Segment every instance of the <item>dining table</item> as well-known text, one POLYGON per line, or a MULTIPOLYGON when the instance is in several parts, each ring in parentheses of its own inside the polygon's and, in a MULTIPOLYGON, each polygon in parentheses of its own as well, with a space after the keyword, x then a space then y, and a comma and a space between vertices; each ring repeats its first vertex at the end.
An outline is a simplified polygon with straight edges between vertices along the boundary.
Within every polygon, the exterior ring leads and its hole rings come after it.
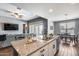
POLYGON ((61 39, 65 38, 63 39, 65 39, 65 43, 67 43, 68 39, 69 40, 75 43, 78 43, 78 34, 71 34, 66 33, 62 34, 59 34, 61 39))

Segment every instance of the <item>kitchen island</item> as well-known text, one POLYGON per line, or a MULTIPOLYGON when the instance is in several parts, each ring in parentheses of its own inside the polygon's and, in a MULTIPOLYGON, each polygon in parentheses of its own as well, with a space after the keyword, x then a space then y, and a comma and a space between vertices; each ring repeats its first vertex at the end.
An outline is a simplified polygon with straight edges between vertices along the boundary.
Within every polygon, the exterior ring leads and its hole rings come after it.
POLYGON ((20 56, 51 56, 55 55, 55 54, 59 48, 58 44, 59 46, 58 42, 59 36, 53 36, 53 38, 49 40, 36 40, 35 42, 27 44, 26 41, 27 39, 20 40, 14 41, 11 42, 12 46, 18 54, 20 56))

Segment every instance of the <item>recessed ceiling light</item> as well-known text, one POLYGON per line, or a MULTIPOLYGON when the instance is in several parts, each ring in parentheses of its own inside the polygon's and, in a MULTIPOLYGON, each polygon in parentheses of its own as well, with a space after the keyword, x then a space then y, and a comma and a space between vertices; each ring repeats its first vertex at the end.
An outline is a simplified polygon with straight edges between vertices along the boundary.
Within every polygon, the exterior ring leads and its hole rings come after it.
POLYGON ((52 11, 53 13, 53 9, 49 9, 50 14, 52 11))

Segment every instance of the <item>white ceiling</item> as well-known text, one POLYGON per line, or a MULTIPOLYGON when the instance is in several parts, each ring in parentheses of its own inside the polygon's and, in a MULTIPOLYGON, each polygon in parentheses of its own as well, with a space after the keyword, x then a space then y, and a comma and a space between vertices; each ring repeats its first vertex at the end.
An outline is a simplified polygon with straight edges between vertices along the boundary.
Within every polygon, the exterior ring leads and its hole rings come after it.
POLYGON ((4 16, 8 17, 17 18, 15 16, 11 16, 12 14, 8 12, 4 12, 6 11, 10 11, 15 13, 19 13, 20 14, 24 16, 20 19, 27 20, 30 18, 36 17, 36 15, 33 15, 33 13, 23 9, 19 10, 16 8, 18 7, 11 4, 5 3, 0 3, 0 16, 4 16))
MULTIPOLYGON (((26 20, 30 18, 37 17, 34 15, 38 15, 46 18, 50 20, 56 21, 57 19, 57 21, 60 20, 64 20, 66 18, 70 19, 73 18, 79 18, 79 4, 74 3, 76 4, 71 3, 67 4, 69 3, 12 3, 10 4, 0 4, 0 8, 7 9, 12 11, 16 10, 16 12, 23 13, 25 15, 24 19, 26 20), (15 8, 20 7, 22 10, 23 8, 23 11, 19 11, 15 8), (50 14, 49 9, 53 9, 53 12, 51 13, 50 14), (65 17, 64 13, 65 15, 67 12, 68 16, 66 17, 65 17)), ((3 15, 5 12, 0 11, 0 16, 2 12, 3 15)), ((8 16, 8 13, 4 14, 8 16)))
POLYGON ((25 9, 23 10, 28 10, 34 14, 36 14, 49 19, 56 20, 61 20, 65 19, 65 15, 63 14, 67 13, 68 14, 67 18, 70 19, 71 18, 75 18, 79 17, 79 4, 69 3, 16 3, 11 5, 20 6, 18 7, 25 9), (49 13, 49 9, 51 9, 51 7, 54 11, 51 13, 49 13))

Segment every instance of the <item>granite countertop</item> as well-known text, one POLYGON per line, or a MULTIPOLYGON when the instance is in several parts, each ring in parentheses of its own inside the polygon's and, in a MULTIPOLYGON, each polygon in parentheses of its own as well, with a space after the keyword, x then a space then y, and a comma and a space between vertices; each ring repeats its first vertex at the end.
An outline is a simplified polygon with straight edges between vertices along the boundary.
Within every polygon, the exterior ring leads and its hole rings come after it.
POLYGON ((54 36, 53 39, 47 40, 49 41, 42 40, 38 40, 35 42, 28 44, 26 44, 26 39, 21 40, 13 41, 11 43, 13 47, 17 52, 19 55, 24 56, 29 55, 33 53, 43 47, 57 38, 59 36, 54 36))

